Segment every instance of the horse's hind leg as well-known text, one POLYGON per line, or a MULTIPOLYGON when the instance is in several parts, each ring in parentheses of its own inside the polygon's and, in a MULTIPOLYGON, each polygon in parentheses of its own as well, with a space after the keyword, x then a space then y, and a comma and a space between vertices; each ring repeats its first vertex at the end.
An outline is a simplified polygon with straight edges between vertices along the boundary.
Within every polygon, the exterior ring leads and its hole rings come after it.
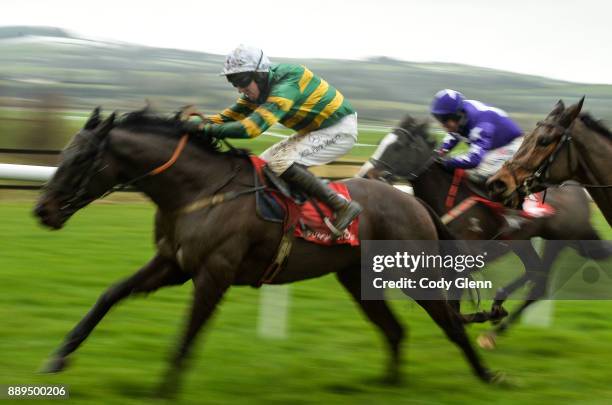
POLYGON ((540 300, 546 294, 546 277, 540 277, 535 282, 529 293, 529 298, 523 302, 520 306, 509 314, 506 319, 490 331, 482 334, 478 338, 478 344, 485 349, 495 349, 497 336, 501 335, 507 331, 509 327, 513 325, 520 317, 525 310, 534 303, 540 300))
POLYGON ((400 381, 401 377, 400 362, 401 364, 401 343, 404 337, 404 330, 403 328, 385 301, 377 301, 361 300, 360 293, 360 273, 359 269, 351 269, 337 273, 337 277, 342 284, 349 292, 359 305, 370 321, 374 323, 383 333, 390 348, 391 356, 388 372, 386 380, 391 383, 396 383, 400 381))
POLYGON ((63 343, 41 370, 41 372, 49 373, 62 371, 67 364, 66 357, 78 348, 107 313, 111 307, 124 298, 135 293, 145 293, 154 291, 163 286, 170 285, 182 284, 190 278, 189 274, 184 273, 172 262, 156 254, 152 260, 130 277, 114 285, 106 290, 91 309, 69 333, 65 338, 63 343))
POLYGON ((515 309, 501 322, 491 330, 480 335, 477 341, 481 347, 487 349, 493 349, 496 345, 496 338, 507 331, 521 316, 525 309, 545 296, 548 279, 554 262, 565 245, 563 241, 546 240, 544 252, 538 268, 531 268, 523 275, 517 279, 508 286, 498 291, 496 298, 503 292, 505 296, 504 300, 514 291, 529 282, 533 284, 528 293, 527 299, 515 309))
POLYGON ((496 381, 496 375, 489 370, 484 366, 469 340, 462 321, 459 315, 450 307, 446 301, 442 300, 430 301, 432 300, 418 300, 418 304, 422 306, 428 313, 433 320, 441 327, 449 339, 460 347, 477 376, 485 382, 492 382, 496 381))
POLYGON ((508 314, 503 308, 503 304, 509 296, 511 294, 530 280, 534 274, 542 273, 543 261, 529 240, 514 241, 510 247, 519 258, 525 267, 525 273, 505 287, 501 288, 497 291, 492 305, 491 312, 498 321, 508 314))
POLYGON ((527 299, 501 323, 489 333, 489 337, 494 337, 503 333, 515 322, 519 319, 524 310, 534 303, 541 299, 546 295, 546 288, 552 266, 561 251, 567 245, 562 241, 546 241, 544 253, 542 260, 541 267, 538 271, 530 271, 524 275, 533 285, 528 293, 527 299))

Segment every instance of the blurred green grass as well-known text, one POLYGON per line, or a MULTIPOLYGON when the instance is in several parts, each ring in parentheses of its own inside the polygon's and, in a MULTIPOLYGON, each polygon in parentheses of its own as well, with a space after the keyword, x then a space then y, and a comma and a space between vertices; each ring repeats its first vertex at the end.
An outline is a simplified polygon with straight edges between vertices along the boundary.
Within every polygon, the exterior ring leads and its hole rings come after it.
MULTIPOLYGON (((429 403, 487 402, 504 403, 564 403, 568 402, 601 403, 612 402, 612 351, 612 301, 560 302, 554 303, 554 325, 548 328, 519 325, 500 341, 498 351, 482 353, 489 367, 505 371, 519 386, 511 390, 486 386, 473 377, 461 355, 417 305, 403 300, 392 303, 403 324, 410 328, 405 347, 406 386, 388 388, 373 381, 383 373, 387 354, 378 332, 364 318, 332 276, 291 285, 289 338, 282 340, 261 338, 257 333, 258 289, 232 288, 197 349, 178 402, 185 403, 429 403)), ((132 298, 122 303, 109 314, 73 358, 74 363, 65 373, 52 376, 34 374, 39 366, 108 285, 132 273, 152 255, 151 235, 153 207, 146 203, 96 203, 76 215, 62 232, 50 232, 39 227, 30 214, 31 202, 0 202, 0 222, 3 236, 0 251, 0 384, 69 384, 74 404, 148 404, 150 393, 154 390, 180 332, 191 297, 191 285, 162 290, 148 297, 132 298)), ((605 237, 612 240, 612 233, 599 214, 594 219, 605 237)), ((469 330, 472 337, 485 328, 480 325, 469 330)))

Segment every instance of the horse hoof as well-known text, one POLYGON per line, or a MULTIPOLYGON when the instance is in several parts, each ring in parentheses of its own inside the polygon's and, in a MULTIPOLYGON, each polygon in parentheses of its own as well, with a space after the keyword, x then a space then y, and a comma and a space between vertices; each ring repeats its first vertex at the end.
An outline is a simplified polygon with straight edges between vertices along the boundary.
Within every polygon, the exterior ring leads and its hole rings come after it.
POLYGON ((504 385, 507 381, 507 377, 506 373, 499 371, 494 371, 496 372, 491 372, 487 373, 486 380, 489 384, 496 385, 504 385))
POLYGON ((480 348, 487 350, 492 350, 496 348, 496 335, 493 333, 486 333, 478 336, 477 340, 477 344, 478 344, 480 348))
POLYGON ((39 371, 39 373, 47 374, 52 373, 58 373, 62 371, 66 368, 68 364, 68 360, 64 357, 55 356, 51 358, 43 365, 39 371))
POLYGON ((491 309, 491 321, 493 325, 500 323, 508 314, 508 312, 500 305, 493 305, 491 309))
POLYGON ((486 382, 490 384, 501 388, 505 388, 516 389, 522 387, 517 382, 510 378, 508 376, 505 372, 499 371, 490 372, 486 378, 486 382))

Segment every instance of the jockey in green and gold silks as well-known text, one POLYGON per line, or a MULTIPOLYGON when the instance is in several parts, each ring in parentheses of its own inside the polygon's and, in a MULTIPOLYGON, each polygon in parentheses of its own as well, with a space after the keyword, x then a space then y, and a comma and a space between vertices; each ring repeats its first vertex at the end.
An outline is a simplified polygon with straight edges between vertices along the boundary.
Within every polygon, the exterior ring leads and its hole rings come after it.
POLYGON ((283 126, 294 130, 299 133, 306 133, 331 126, 346 116, 355 113, 352 107, 340 92, 324 80, 314 74, 304 66, 288 64, 279 64, 270 67, 268 82, 270 92, 261 104, 252 102, 245 96, 240 97, 235 104, 220 113, 208 118, 217 124, 226 124, 213 127, 211 133, 216 136, 231 133, 232 137, 254 138, 279 121, 283 126))
POLYGON ((297 132, 271 147, 262 154, 272 171, 308 195, 326 203, 335 213, 335 222, 327 224, 338 237, 358 215, 362 210, 357 202, 347 200, 337 194, 304 167, 329 163, 350 151, 357 139, 357 114, 347 100, 338 90, 303 66, 291 64, 272 65, 260 49, 241 45, 227 56, 222 74, 242 95, 234 105, 211 117, 202 130, 205 134, 218 138, 255 138, 277 122, 297 132))

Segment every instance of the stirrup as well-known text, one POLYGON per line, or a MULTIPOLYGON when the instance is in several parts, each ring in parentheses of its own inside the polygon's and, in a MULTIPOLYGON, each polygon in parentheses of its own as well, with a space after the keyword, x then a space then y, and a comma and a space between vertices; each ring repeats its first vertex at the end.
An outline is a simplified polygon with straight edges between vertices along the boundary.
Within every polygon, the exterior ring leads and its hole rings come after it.
POLYGON ((344 235, 342 234, 345 233, 341 231, 334 226, 332 222, 328 217, 324 217, 323 221, 328 228, 336 238, 339 238, 344 235))

